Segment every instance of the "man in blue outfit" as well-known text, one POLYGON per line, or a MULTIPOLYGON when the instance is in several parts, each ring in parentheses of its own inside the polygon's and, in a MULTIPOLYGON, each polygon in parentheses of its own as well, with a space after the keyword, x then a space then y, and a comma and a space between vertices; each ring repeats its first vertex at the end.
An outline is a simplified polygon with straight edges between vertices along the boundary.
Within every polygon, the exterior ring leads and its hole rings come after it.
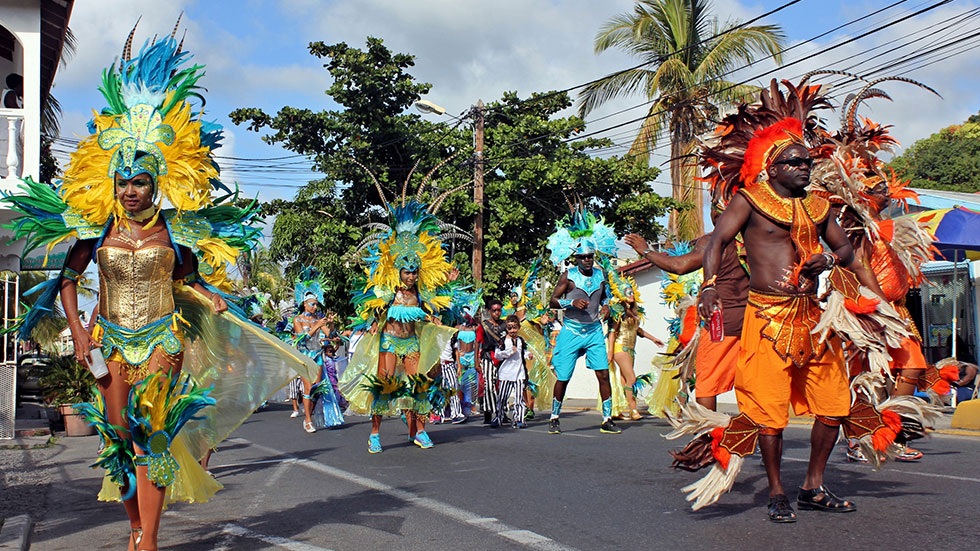
POLYGON ((618 434, 622 430, 611 421, 612 405, 606 346, 601 320, 607 317, 609 312, 608 302, 610 294, 606 281, 606 274, 595 265, 595 245, 591 239, 585 238, 578 242, 574 253, 575 265, 560 276, 550 303, 551 307, 564 309, 563 326, 555 342, 552 364, 557 378, 554 389, 553 407, 548 432, 552 434, 560 434, 559 414, 568 383, 573 373, 577 361, 584 353, 587 367, 595 372, 602 401, 602 416, 601 433, 618 434))

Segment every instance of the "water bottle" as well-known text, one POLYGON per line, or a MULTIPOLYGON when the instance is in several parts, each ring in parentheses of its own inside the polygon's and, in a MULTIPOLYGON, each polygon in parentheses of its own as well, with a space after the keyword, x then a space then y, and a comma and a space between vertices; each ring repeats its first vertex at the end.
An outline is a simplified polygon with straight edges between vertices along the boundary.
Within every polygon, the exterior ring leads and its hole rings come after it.
POLYGON ((97 380, 109 374, 106 362, 100 348, 94 348, 90 350, 91 361, 87 366, 97 380))

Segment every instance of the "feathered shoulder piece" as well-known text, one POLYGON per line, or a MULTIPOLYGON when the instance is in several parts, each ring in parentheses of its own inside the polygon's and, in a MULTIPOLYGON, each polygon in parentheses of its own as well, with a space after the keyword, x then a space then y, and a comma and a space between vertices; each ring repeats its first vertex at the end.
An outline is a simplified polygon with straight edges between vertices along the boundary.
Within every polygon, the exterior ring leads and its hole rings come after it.
POLYGON ((474 289, 472 285, 467 285, 464 281, 458 280, 448 283, 447 288, 451 296, 449 307, 443 313, 442 319, 447 325, 454 326, 464 323, 476 325, 475 317, 483 301, 483 289, 474 289))
MULTIPOLYGON (((619 322, 629 305, 633 303, 639 304, 641 302, 638 288, 635 280, 631 277, 622 275, 611 263, 608 259, 603 257, 600 261, 602 267, 607 276, 607 280, 612 296, 610 300, 610 308, 614 322, 619 322)), ((638 306, 638 310, 642 318, 643 309, 638 306)))
MULTIPOLYGON (((687 296, 692 296, 697 294, 702 281, 701 269, 689 274, 680 275, 665 272, 665 277, 662 282, 661 298, 666 305, 672 308, 681 299, 687 296)), ((682 256, 693 251, 693 245, 689 242, 677 242, 669 248, 663 251, 672 256, 682 256)))
POLYGON ((538 295, 534 295, 531 299, 527 301, 525 308, 525 319, 538 325, 542 325, 542 318, 549 313, 550 309, 547 305, 542 303, 542 299, 538 295))
POLYGON ((525 273, 520 284, 515 286, 511 289, 510 294, 518 296, 518 302, 516 305, 509 301, 504 309, 504 315, 510 315, 521 309, 527 310, 528 304, 533 297, 537 280, 541 266, 541 260, 538 258, 533 261, 531 266, 525 273))
POLYGON ((564 261, 574 255, 596 253, 608 256, 615 256, 617 251, 615 230, 606 224, 603 218, 597 216, 581 205, 573 208, 571 214, 558 221, 556 225, 556 231, 549 237, 547 247, 551 252, 550 259, 556 266, 561 267, 564 261))
POLYGON ((372 178, 389 218, 388 223, 373 223, 365 226, 370 232, 357 247, 365 264, 365 282, 363 288, 355 290, 353 302, 358 313, 354 325, 361 326, 393 316, 402 321, 416 321, 449 307, 452 296, 451 291, 446 288, 453 266, 450 262, 443 247, 443 239, 469 239, 468 235, 450 224, 441 222, 435 215, 446 197, 466 186, 450 189, 437 196, 429 206, 421 202, 423 190, 437 169, 452 159, 455 155, 441 162, 424 177, 414 198, 407 198, 407 192, 413 169, 404 182, 400 203, 392 204, 387 199, 380 183, 371 171, 356 161, 372 178), (416 307, 395 306, 396 310, 389 310, 396 291, 401 285, 401 270, 417 273, 416 289, 420 304, 416 307))

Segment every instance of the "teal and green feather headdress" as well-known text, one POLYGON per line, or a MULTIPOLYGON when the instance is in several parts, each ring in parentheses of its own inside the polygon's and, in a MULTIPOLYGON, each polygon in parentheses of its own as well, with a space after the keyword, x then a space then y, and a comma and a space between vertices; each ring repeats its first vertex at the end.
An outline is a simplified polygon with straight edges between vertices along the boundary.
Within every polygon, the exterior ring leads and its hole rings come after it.
POLYGON ((297 306, 301 306, 305 302, 311 299, 315 299, 318 304, 324 304, 324 296, 327 286, 325 280, 316 268, 312 267, 304 267, 297 277, 294 289, 294 296, 297 306))
POLYGON ((615 230, 606 224, 603 218, 598 217, 581 206, 574 209, 570 215, 565 217, 558 222, 556 231, 549 237, 547 247, 551 251, 550 260, 557 266, 561 267, 564 261, 575 255, 586 254, 598 254, 612 257, 616 256, 617 250, 615 230))

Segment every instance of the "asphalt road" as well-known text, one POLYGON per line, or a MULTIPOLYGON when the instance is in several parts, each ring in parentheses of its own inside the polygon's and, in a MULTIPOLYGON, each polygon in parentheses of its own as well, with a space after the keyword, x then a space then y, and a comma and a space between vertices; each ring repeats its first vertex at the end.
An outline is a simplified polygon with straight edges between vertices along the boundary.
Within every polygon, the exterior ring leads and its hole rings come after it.
MULTIPOLYGON (((383 454, 367 454, 368 420, 354 416, 344 428, 307 435, 282 405, 253 415, 216 453, 210 467, 226 488, 209 504, 177 504, 163 515, 161 550, 417 550, 769 549, 806 547, 816 549, 976 549, 979 538, 977 497, 980 493, 980 438, 937 435, 917 446, 927 454, 921 463, 888 464, 877 473, 865 465, 847 463, 841 449, 835 451, 825 479, 832 490, 856 502, 857 513, 839 514, 802 511, 796 524, 774 525, 765 518, 767 495, 764 471, 757 456, 749 458, 732 491, 711 507, 693 513, 679 489, 701 475, 670 470, 667 450, 678 445, 660 438, 668 429, 663 421, 622 422, 622 435, 599 434, 596 412, 563 414, 563 435, 547 435, 545 418, 539 416, 527 430, 491 429, 475 423, 430 426, 435 447, 424 451, 408 443, 404 424, 393 418, 382 426, 383 454)), ((35 528, 32 550, 122 549, 128 531, 122 507, 94 501, 100 481, 97 471, 85 468, 95 455, 96 439, 62 439, 63 450, 52 461, 65 482, 51 485, 46 516, 35 528)), ((793 488, 803 480, 808 450, 808 426, 790 425, 785 436, 784 486, 793 488)))

